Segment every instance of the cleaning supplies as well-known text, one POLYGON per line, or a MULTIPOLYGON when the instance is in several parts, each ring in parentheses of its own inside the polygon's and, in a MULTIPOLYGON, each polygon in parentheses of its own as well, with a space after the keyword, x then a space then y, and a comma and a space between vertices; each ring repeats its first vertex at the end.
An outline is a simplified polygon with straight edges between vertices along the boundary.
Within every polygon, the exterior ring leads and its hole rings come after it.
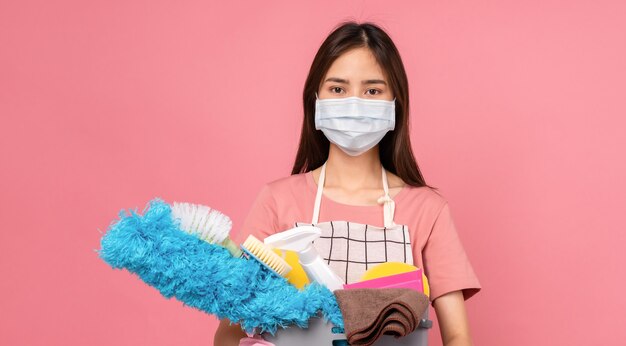
POLYGON ((229 217, 216 210, 204 205, 174 202, 172 208, 172 218, 180 222, 179 225, 180 229, 212 244, 217 244, 224 247, 235 257, 242 257, 244 251, 251 257, 257 260, 268 269, 280 276, 284 276, 292 269, 284 260, 267 248, 264 244, 251 235, 242 245, 241 248, 228 237, 233 224, 229 217))
POLYGON ((343 321, 334 294, 324 286, 314 283, 299 290, 261 265, 259 261, 232 256, 224 247, 204 241, 180 229, 180 221, 172 218, 171 206, 160 199, 153 199, 141 215, 135 210, 119 211, 119 219, 111 223, 100 242, 101 248, 96 251, 101 259, 115 269, 125 269, 156 289, 166 298, 175 298, 187 306, 214 315, 219 319, 227 318, 235 323, 239 323, 246 332, 275 334, 277 330, 290 326, 306 327, 311 318, 320 314, 334 325, 343 327, 343 321))
POLYGON ((298 255, 296 252, 289 250, 285 250, 273 249, 273 251, 284 259, 291 268, 291 270, 284 276, 287 280, 290 283, 299 289, 303 289, 306 285, 311 283, 306 273, 301 265, 300 266, 298 255))
POLYGON ((263 333, 261 337, 276 346, 345 346, 349 346, 342 328, 342 332, 335 332, 336 327, 319 317, 312 317, 309 321, 305 329, 291 327, 283 329, 275 335, 269 335, 269 333, 263 333))
POLYGON ((374 279, 362 281, 347 285, 344 285, 344 289, 371 288, 408 288, 419 292, 423 292, 422 273, 421 268, 413 271, 392 275, 382 277, 374 279))
POLYGON ((252 235, 249 235, 241 247, 247 254, 257 260, 267 268, 279 276, 283 277, 292 269, 286 261, 275 253, 262 242, 252 235))
POLYGON ((226 248, 235 257, 241 257, 243 253, 239 247, 228 237, 232 226, 232 222, 230 218, 218 211, 207 206, 198 204, 174 202, 172 208, 172 218, 180 222, 179 226, 181 230, 194 235, 207 242, 220 245, 226 248))
POLYGON ((418 269, 416 266, 409 264, 401 262, 386 262, 374 266, 369 269, 364 273, 360 279, 362 281, 374 279, 391 275, 399 274, 414 271, 418 269))
POLYGON ((281 232, 272 235, 264 239, 264 243, 270 247, 285 250, 290 250, 298 253, 299 261, 310 280, 317 282, 325 286, 332 291, 343 288, 344 281, 335 273, 331 269, 323 260, 313 245, 313 241, 317 239, 321 236, 321 230, 316 226, 300 226, 281 232))
POLYGON ((280 276, 285 276, 292 268, 279 256, 272 252, 261 242, 253 236, 248 237, 240 249, 228 236, 233 224, 229 217, 216 210, 204 205, 174 202, 172 208, 172 218, 178 221, 180 229, 199 238, 212 244, 217 244, 224 247, 235 257, 242 257, 244 251, 251 257, 259 261, 263 265, 273 272, 280 276))
MULTIPOLYGON (((376 279, 394 275, 406 273, 419 270, 421 274, 421 279, 422 289, 415 288, 430 297, 430 293, 428 279, 422 270, 412 265, 400 262, 386 262, 375 266, 366 271, 361 278, 361 281, 364 281, 376 279)), ((390 279, 392 283, 404 280, 404 277, 401 276, 390 279)), ((411 278, 416 281, 419 279, 406 276, 406 279, 411 278)), ((376 285, 376 282, 373 282, 372 285, 376 285)), ((384 281, 380 281, 381 285, 384 281)), ((391 282, 387 282, 388 285, 391 282)))
POLYGON ((383 288, 379 289, 362 288, 358 289, 338 290, 334 292, 336 296, 345 321, 345 333, 350 345, 372 345, 385 334, 390 334, 397 338, 409 335, 419 327, 420 320, 428 308, 429 300, 427 296, 412 289, 402 288, 383 288))

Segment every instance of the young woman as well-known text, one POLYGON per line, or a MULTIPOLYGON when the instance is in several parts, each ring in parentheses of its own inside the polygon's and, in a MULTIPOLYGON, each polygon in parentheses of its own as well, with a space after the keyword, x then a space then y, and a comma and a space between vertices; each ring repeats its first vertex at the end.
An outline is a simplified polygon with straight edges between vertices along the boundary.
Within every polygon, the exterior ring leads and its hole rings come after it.
MULTIPOLYGON (((314 245, 334 271, 348 283, 355 282, 372 265, 383 262, 400 261, 423 268, 430 285, 430 299, 435 309, 444 345, 472 345, 464 302, 482 289, 456 231, 447 201, 425 182, 412 153, 409 134, 409 101, 407 77, 398 51, 389 36, 379 27, 371 23, 346 22, 338 26, 321 45, 313 61, 303 92, 304 118, 299 147, 291 175, 265 184, 244 222, 241 240, 251 233, 261 240, 269 235, 303 224, 315 224, 322 228, 322 236, 314 245)), ((229 325, 229 321, 221 321, 215 337, 215 345, 237 345, 246 335, 237 324, 229 325)))

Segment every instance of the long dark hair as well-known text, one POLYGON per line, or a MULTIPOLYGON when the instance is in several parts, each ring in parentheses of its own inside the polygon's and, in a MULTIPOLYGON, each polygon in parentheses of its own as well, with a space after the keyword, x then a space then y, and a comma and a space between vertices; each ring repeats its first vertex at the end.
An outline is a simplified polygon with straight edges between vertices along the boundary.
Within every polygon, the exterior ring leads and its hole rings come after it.
POLYGON ((390 37, 378 25, 368 22, 360 24, 353 21, 339 23, 322 44, 315 56, 305 83, 303 93, 304 120, 302 127, 299 146, 292 171, 292 175, 307 172, 321 166, 328 158, 330 142, 321 131, 315 130, 315 94, 318 90, 326 73, 334 61, 343 53, 353 48, 366 47, 370 49, 379 64, 386 74, 396 100, 396 124, 394 130, 387 133, 379 143, 379 150, 380 160, 384 168, 400 177, 406 184, 417 187, 426 186, 437 189, 426 184, 415 160, 411 147, 409 133, 409 107, 408 82, 406 74, 399 52, 390 37))

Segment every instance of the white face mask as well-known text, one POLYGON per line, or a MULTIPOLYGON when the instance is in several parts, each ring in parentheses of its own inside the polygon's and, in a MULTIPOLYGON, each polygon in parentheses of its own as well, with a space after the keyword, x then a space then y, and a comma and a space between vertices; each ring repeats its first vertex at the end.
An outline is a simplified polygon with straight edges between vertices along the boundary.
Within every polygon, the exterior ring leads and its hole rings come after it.
POLYGON ((315 127, 323 132, 330 142, 334 143, 346 153, 352 156, 358 156, 372 148, 379 143, 386 133, 395 128, 395 97, 393 101, 383 100, 364 99, 355 96, 342 98, 319 99, 316 92, 315 127))

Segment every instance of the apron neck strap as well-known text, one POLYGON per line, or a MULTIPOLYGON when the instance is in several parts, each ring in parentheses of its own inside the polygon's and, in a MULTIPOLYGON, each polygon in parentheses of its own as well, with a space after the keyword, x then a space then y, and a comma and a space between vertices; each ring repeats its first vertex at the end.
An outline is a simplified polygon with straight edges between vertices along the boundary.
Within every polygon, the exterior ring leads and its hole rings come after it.
MULTIPOLYGON (((389 195, 387 176, 384 167, 382 167, 382 180, 384 192, 384 195, 377 200, 378 204, 383 204, 384 212, 384 223, 385 227, 392 227, 396 225, 393 220, 395 209, 395 203, 389 195)), ((323 188, 325 180, 326 166, 326 161, 322 166, 318 182, 313 214, 312 220, 311 224, 317 224, 319 220, 319 215, 323 188)))
POLYGON ((395 202, 391 198, 389 194, 388 183, 385 169, 382 167, 382 177, 384 191, 384 195, 380 197, 377 201, 379 204, 383 204, 384 212, 384 223, 385 227, 391 227, 395 226, 394 219, 395 206, 395 202))
POLYGON ((311 224, 317 224, 319 220, 319 214, 322 195, 322 192, 325 179, 325 175, 326 161, 322 166, 322 167, 318 181, 316 197, 314 206, 314 210, 311 224))

